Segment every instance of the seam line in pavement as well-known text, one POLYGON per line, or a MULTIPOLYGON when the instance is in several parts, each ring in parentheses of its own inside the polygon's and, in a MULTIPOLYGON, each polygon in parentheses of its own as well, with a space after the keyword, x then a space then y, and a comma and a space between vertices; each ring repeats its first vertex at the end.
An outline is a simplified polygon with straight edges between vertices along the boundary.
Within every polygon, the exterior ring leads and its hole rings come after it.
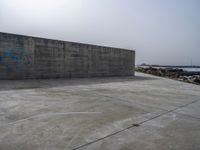
POLYGON ((178 115, 179 115, 191 118, 195 119, 199 121, 200 121, 200 118, 198 117, 193 116, 188 114, 185 114, 177 112, 172 112, 174 113, 178 115))
MULTIPOLYGON (((103 96, 108 98, 117 99, 119 101, 124 101, 129 103, 129 101, 128 100, 124 100, 120 98, 116 98, 111 96, 100 94, 96 92, 93 92, 96 94, 100 96, 103 96)), ((185 105, 179 106, 176 107, 175 110, 173 108, 172 111, 175 111, 179 109, 187 106, 189 105, 197 102, 200 101, 200 99, 196 99, 198 100, 195 100, 188 104, 187 102, 186 106, 185 105)), ((176 114, 192 118, 199 120, 200 120, 200 118, 194 116, 181 113, 175 112, 172 113, 176 113, 176 114)), ((161 110, 167 112, 172 110, 170 110, 165 109, 155 106, 151 106, 153 108, 161 110)), ((148 106, 141 104, 136 104, 139 105, 146 107, 151 107, 149 106, 148 106)), ((145 111, 146 113, 150 113, 151 112, 145 111)))
MULTIPOLYGON (((120 101, 120 102, 127 102, 127 103, 132 103, 129 101, 124 99, 121 99, 121 98, 116 98, 116 97, 108 96, 108 95, 103 95, 96 92, 94 92, 95 94, 99 96, 102 96, 110 99, 117 99, 118 101, 120 101)), ((136 105, 144 106, 145 107, 144 105, 141 104, 136 104, 136 105)), ((149 111, 142 110, 147 113, 150 113, 149 111)), ((158 108, 156 108, 162 110, 162 109, 158 108)), ((135 104, 135 103, 134 103, 135 104)), ((166 111, 166 110, 165 111, 166 111)))
MULTIPOLYGON (((173 112, 174 111, 176 111, 177 110, 181 108, 188 106, 189 105, 197 102, 200 101, 200 99, 196 99, 198 100, 195 100, 188 104, 187 102, 186 106, 185 105, 179 106, 178 106, 175 108, 176 110, 172 109, 173 112)), ((120 101, 130 102, 128 100, 124 100, 120 98, 116 98, 111 96, 105 95, 100 94, 96 92, 93 92, 100 96, 108 97, 109 98, 116 99, 120 101)), ((181 113, 175 112, 172 113, 176 113, 176 114, 192 118, 199 120, 200 120, 200 118, 194 116, 181 113)), ((172 111, 155 106, 151 106, 153 108, 168 112, 168 111, 172 111)), ((149 106, 148 106, 141 104, 136 104, 139 105, 146 107, 151 107, 149 106)), ((151 112, 145 111, 146 113, 150 113, 151 112)))
MULTIPOLYGON (((85 147, 98 142, 107 138, 111 137, 120 133, 124 131, 128 130, 132 128, 136 128, 136 125, 135 127, 133 123, 131 126, 129 126, 126 128, 110 134, 101 138, 95 140, 82 145, 72 149, 73 150, 77 150, 81 148, 85 147)), ((196 100, 195 100, 191 102, 184 105, 178 107, 174 109, 167 111, 156 116, 141 122, 140 122, 136 124, 141 125, 147 122, 155 119, 165 115, 169 113, 173 112, 181 108, 187 107, 188 106, 199 101, 200 101, 200 99, 196 100)), ((104 96, 107 97, 109 96, 104 96)))
MULTIPOLYGON (((157 118, 159 117, 167 114, 173 112, 181 108, 187 107, 187 106, 197 102, 200 101, 199 99, 197 100, 195 100, 191 102, 184 105, 178 107, 174 109, 167 111, 156 116, 146 120, 139 123, 140 125, 147 122, 157 118)), ((177 112, 175 112, 175 113, 176 113, 177 112)))

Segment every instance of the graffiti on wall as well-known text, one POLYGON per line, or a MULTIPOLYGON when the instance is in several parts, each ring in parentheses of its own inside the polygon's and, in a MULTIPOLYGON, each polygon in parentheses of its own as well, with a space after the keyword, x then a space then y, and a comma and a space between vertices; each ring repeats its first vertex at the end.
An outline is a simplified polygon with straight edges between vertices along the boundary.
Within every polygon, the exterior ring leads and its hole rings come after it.
POLYGON ((0 69, 5 69, 9 74, 9 72, 18 71, 22 70, 24 66, 30 65, 32 61, 32 56, 30 52, 28 50, 24 49, 11 49, 9 48, 5 49, 1 49, 0 47, 0 69))

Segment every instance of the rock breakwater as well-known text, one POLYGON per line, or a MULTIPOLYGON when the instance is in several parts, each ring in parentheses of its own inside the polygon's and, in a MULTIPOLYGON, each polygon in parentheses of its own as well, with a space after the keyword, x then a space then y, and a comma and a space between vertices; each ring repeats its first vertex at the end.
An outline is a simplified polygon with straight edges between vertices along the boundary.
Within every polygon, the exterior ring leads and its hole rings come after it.
POLYGON ((194 72, 184 71, 183 69, 173 68, 166 68, 150 67, 136 67, 136 71, 144 73, 151 74, 157 76, 165 77, 178 80, 180 81, 184 81, 184 82, 196 84, 200 85, 200 72, 194 72))

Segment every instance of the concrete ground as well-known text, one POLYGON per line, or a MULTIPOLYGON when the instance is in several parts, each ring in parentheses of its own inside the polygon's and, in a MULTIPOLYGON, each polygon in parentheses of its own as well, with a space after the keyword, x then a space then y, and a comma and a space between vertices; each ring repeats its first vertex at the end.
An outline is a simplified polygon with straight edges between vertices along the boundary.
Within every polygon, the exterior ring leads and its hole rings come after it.
POLYGON ((125 77, 82 79, 65 79, 43 80, 0 81, 0 150, 132 150, 136 149, 147 150, 200 150, 200 86, 190 84, 172 80, 137 73, 135 77, 125 77))

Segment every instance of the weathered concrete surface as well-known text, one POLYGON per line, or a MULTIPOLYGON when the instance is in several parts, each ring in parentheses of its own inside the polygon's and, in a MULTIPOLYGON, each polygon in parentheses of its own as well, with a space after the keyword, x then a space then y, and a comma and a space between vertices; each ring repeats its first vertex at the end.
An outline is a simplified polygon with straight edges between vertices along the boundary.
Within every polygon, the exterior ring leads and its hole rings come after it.
POLYGON ((0 31, 0 79, 20 79, 51 78, 63 78, 86 77, 94 77, 117 76, 130 76, 134 75, 135 57, 135 51, 123 49, 100 46, 85 44, 55 40, 33 37, 12 34, 2 33, 0 31))
POLYGON ((185 83, 137 73, 135 77, 96 78, 88 79, 81 79, 35 80, 13 81, 0 81, 0 150, 69 150, 73 149, 88 150, 131 150, 135 149, 150 150, 200 150, 200 143, 200 86, 185 83))

